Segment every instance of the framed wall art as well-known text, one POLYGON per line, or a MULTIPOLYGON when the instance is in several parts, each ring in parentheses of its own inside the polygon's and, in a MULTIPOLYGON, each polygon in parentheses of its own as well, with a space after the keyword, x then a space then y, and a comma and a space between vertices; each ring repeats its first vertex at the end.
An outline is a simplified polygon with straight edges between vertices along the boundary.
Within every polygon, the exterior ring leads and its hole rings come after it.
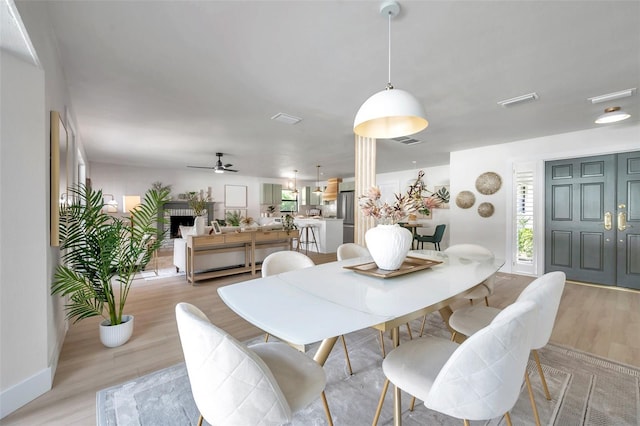
POLYGON ((225 185, 225 208, 230 209, 236 208, 241 209, 247 209, 247 185, 225 185))

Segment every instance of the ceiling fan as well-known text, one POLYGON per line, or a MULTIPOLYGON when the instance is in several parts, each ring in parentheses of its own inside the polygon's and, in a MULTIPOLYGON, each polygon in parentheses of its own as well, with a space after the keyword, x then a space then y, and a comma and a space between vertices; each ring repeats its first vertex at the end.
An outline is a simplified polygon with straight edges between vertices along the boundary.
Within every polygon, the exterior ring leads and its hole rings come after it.
POLYGON ((215 173, 234 172, 238 172, 238 170, 230 169, 230 167, 234 166, 231 164, 223 164, 221 160, 223 153, 218 153, 214 154, 218 157, 218 159, 213 167, 195 166, 186 166, 192 168, 196 168, 213 169, 215 173))

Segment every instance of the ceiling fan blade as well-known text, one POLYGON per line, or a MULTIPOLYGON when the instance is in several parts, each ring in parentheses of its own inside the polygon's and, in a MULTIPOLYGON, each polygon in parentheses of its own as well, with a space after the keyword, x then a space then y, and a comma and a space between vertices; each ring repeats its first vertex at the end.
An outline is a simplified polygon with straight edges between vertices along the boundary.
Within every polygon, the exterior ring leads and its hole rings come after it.
POLYGON ((234 165, 232 164, 225 164, 224 167, 226 168, 231 167, 234 165))
POLYGON ((225 168, 224 171, 227 172, 239 172, 239 170, 237 170, 225 168))
POLYGON ((187 167, 191 168, 195 168, 210 169, 214 169, 214 167, 197 166, 192 166, 188 165, 187 167))

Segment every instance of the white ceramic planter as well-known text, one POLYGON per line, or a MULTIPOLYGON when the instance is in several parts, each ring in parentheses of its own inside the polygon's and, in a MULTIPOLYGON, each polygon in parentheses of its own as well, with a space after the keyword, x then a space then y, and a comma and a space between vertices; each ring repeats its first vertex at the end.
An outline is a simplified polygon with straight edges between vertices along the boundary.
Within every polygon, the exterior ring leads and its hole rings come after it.
POLYGON ((123 323, 114 326, 110 325, 110 320, 107 319, 102 321, 99 328, 100 332, 100 341, 107 347, 117 347, 122 345, 128 341, 133 334, 134 318, 132 315, 122 315, 123 323))
POLYGON ((204 235, 205 224, 205 220, 204 216, 196 216, 194 220, 194 224, 197 236, 198 235, 204 235))
POLYGON ((409 230, 396 224, 392 225, 379 225, 368 230, 365 235, 365 239, 367 247, 375 263, 380 269, 389 270, 395 270, 399 269, 407 254, 411 247, 413 236, 409 230))

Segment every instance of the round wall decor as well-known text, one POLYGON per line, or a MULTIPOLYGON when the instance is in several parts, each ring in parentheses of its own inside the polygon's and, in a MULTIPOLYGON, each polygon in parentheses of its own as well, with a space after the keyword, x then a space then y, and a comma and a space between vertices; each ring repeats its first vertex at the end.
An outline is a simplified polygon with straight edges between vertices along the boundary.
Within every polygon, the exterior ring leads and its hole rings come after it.
POLYGON ((470 191, 462 191, 457 195, 456 200, 456 205, 461 208, 465 209, 469 208, 473 206, 475 202, 475 195, 470 191))
POLYGON ((492 203, 486 202, 482 202, 478 207, 478 214, 482 217, 486 218, 492 216, 494 213, 495 209, 492 203))
POLYGON ((500 189, 502 182, 501 177, 497 173, 491 172, 487 172, 482 174, 477 178, 476 183, 476 189, 482 194, 486 195, 490 195, 496 193, 500 189))

